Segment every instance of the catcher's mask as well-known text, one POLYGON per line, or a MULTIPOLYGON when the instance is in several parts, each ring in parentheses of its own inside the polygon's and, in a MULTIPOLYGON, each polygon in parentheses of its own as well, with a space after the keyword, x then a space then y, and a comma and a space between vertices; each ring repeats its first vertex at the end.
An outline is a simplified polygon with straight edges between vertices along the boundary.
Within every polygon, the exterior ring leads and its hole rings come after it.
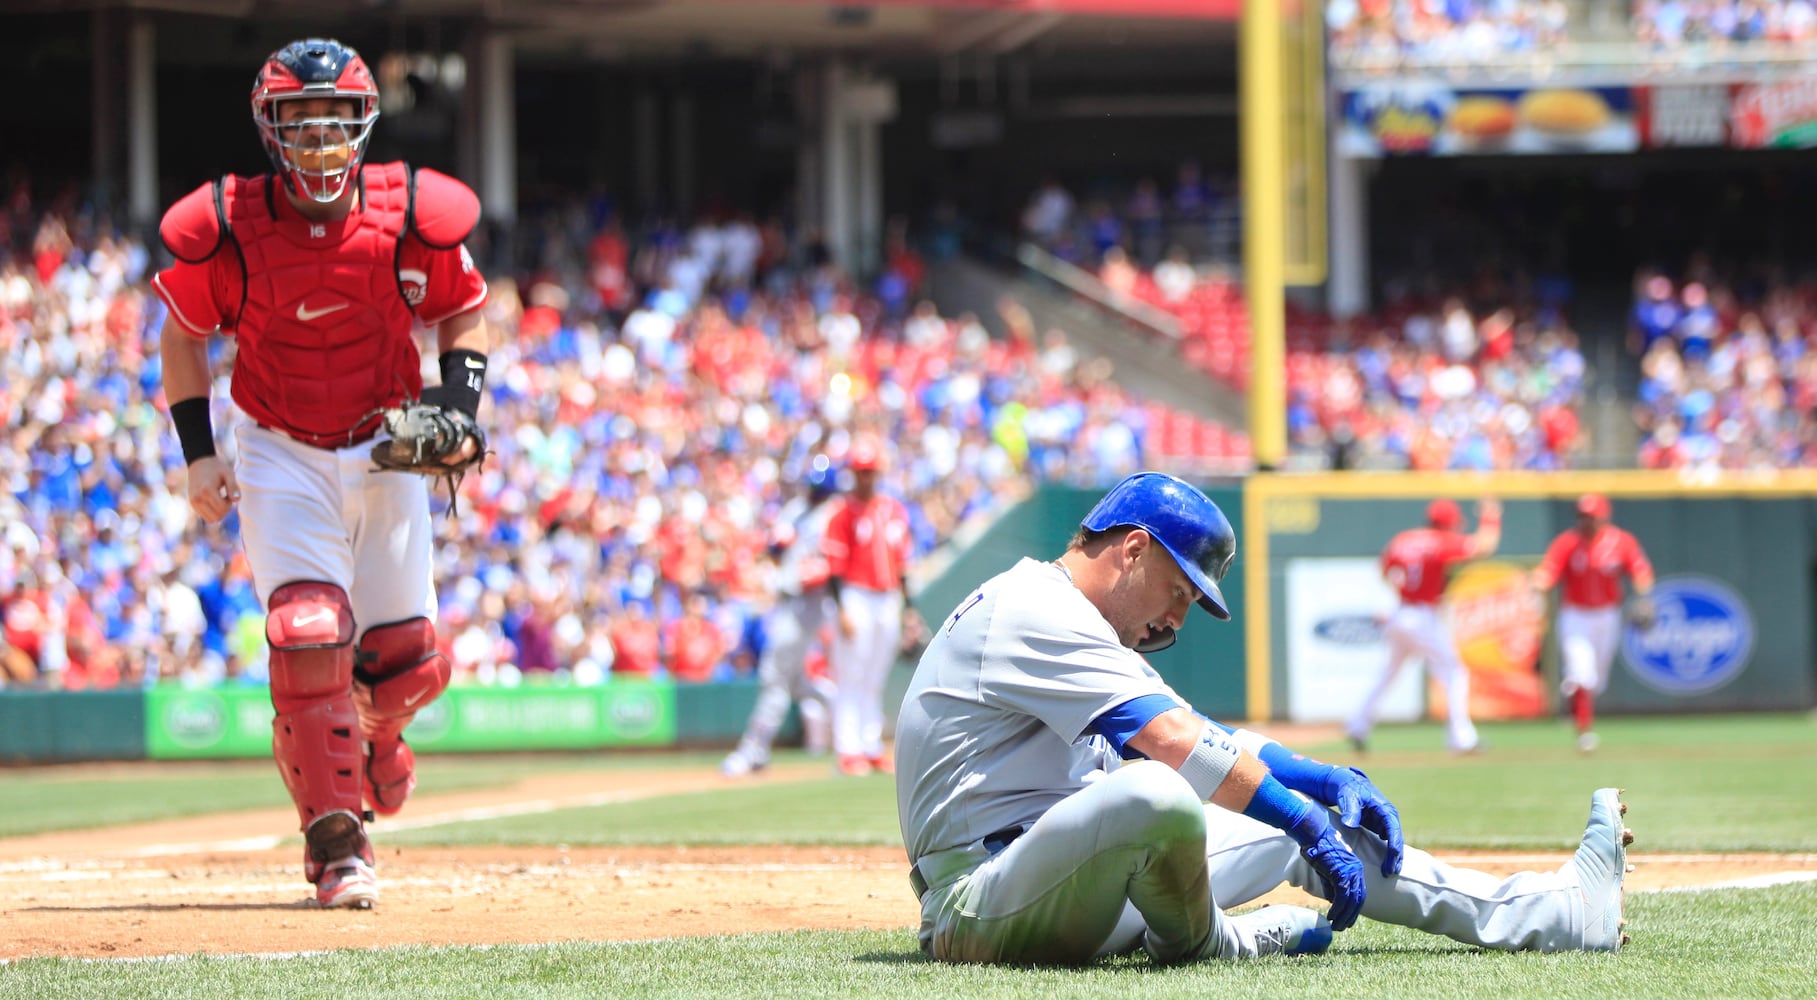
POLYGON ((271 54, 258 72, 251 96, 252 113, 265 149, 278 174, 297 195, 321 203, 332 203, 341 197, 361 166, 373 124, 379 116, 379 93, 368 68, 355 50, 329 38, 295 41, 271 54), (345 117, 332 113, 282 122, 278 109, 283 102, 307 98, 323 98, 353 102, 353 114, 345 117))
MULTIPOLYGON (((1200 592, 1198 604, 1219 621, 1232 617, 1218 585, 1235 559, 1235 536, 1230 524, 1216 504, 1195 487, 1173 476, 1145 471, 1128 477, 1111 489, 1085 517, 1081 527, 1098 532, 1125 526, 1140 527, 1161 544, 1200 592)), ((1137 652, 1155 652, 1171 646, 1176 639, 1173 629, 1165 629, 1136 644, 1137 652)))

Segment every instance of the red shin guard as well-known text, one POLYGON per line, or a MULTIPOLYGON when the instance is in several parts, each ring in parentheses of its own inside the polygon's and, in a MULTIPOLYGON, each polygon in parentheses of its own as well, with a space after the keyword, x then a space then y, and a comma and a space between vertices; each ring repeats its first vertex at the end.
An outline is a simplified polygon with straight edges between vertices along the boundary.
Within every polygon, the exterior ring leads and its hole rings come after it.
POLYGON ((360 730, 368 748, 363 780, 365 800, 373 812, 390 816, 400 810, 414 786, 414 755, 401 735, 412 719, 447 687, 451 671, 450 663, 436 650, 434 628, 427 618, 419 617, 370 629, 361 637, 354 677, 354 701, 358 711, 360 730))

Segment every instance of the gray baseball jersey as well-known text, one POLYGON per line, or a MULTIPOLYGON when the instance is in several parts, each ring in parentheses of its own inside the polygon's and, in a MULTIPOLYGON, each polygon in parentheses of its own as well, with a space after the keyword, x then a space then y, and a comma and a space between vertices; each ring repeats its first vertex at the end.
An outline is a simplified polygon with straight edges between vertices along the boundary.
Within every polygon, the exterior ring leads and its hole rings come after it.
POLYGON ((1112 627, 1055 563, 1025 559, 976 590, 937 628, 908 688, 896 727, 899 818, 910 860, 979 840, 1006 828, 1025 827, 1118 762, 1108 742, 1086 732, 1100 713, 1135 697, 1163 693, 1185 704, 1139 654, 1121 645, 1112 627))

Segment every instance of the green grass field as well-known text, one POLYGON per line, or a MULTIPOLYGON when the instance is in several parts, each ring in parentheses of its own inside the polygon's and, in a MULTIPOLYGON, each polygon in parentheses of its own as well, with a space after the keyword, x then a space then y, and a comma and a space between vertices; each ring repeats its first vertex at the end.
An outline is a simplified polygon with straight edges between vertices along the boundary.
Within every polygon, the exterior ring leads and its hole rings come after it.
MULTIPOLYGON (((1817 996, 1817 882, 1758 889, 1636 894, 1628 902, 1637 940, 1620 955, 1482 953, 1406 929, 1367 922, 1344 934, 1324 957, 1161 969, 1135 958, 1079 969, 948 968, 922 959, 909 932, 817 932, 535 947, 397 949, 289 957, 198 956, 123 963, 34 958, 0 966, 0 997, 916 997, 1153 997, 1235 995, 1245 997, 1588 997, 1817 996)), ((1639 852, 1817 852, 1817 719, 1804 715, 1614 720, 1600 726, 1605 748, 1593 757, 1578 756, 1558 723, 1486 725, 1489 753, 1461 760, 1433 750, 1443 742, 1435 726, 1386 727, 1362 759, 1335 745, 1298 747, 1315 755, 1359 763, 1398 802, 1412 842, 1427 847, 1562 850, 1574 845, 1594 786, 1625 786, 1639 852)), ((594 808, 396 832, 388 839, 419 844, 897 843, 893 794, 887 781, 841 782, 830 780, 728 788, 594 808)), ((286 802, 267 762, 148 769, 143 779, 56 768, 0 773, 0 834, 12 835, 286 802)), ((496 784, 554 768, 589 770, 700 768, 715 756, 436 757, 425 762, 423 793, 496 784)))

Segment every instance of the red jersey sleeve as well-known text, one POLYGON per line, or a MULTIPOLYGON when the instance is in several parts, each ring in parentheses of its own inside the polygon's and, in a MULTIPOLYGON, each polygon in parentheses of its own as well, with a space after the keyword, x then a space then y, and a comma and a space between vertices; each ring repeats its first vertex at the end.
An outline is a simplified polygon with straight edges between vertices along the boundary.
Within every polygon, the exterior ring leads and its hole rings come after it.
POLYGON ((219 328, 227 327, 233 315, 225 305, 225 284, 220 263, 222 258, 218 255, 197 265, 180 261, 155 275, 152 281, 153 290, 166 305, 177 327, 194 336, 206 337, 219 328))
POLYGON ((398 277, 406 297, 411 303, 424 326, 433 327, 453 317, 480 307, 486 301, 488 285, 463 244, 446 249, 436 249, 413 237, 406 237, 399 248, 398 277))
POLYGON ((1447 567, 1458 562, 1467 561, 1475 555, 1475 544, 1472 537, 1452 532, 1447 532, 1442 535, 1443 540, 1440 548, 1441 560, 1447 567))

